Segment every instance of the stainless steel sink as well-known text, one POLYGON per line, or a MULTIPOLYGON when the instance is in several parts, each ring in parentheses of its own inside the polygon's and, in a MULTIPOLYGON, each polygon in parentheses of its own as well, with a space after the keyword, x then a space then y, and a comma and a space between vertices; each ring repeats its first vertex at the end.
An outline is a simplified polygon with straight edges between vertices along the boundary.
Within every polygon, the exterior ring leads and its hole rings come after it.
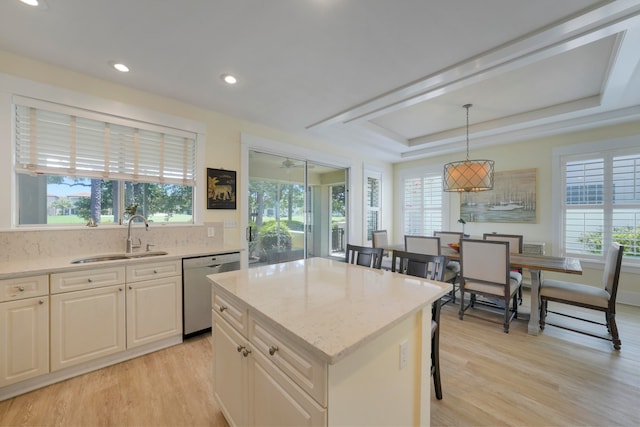
POLYGON ((158 256, 166 255, 169 254, 165 251, 151 251, 147 252, 142 252, 138 253, 126 254, 127 259, 128 258, 140 258, 158 256))
POLYGON ((99 262, 103 261, 122 260, 158 256, 167 255, 168 253, 164 251, 151 251, 149 252, 144 252, 128 254, 110 254, 89 256, 81 258, 76 259, 71 261, 72 264, 77 264, 99 262))

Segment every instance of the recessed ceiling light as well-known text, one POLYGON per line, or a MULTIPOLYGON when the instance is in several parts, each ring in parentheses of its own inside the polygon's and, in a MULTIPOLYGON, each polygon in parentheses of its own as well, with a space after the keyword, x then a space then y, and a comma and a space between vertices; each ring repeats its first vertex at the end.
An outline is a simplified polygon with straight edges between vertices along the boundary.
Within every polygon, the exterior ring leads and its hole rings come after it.
POLYGON ((23 3, 30 6, 38 6, 39 2, 38 0, 19 0, 23 3))
POLYGON ((223 74, 219 77, 226 83, 230 85, 236 84, 237 82, 237 81, 236 77, 230 74, 223 74))
POLYGON ((113 66, 115 69, 121 72, 129 72, 129 68, 125 65, 121 63, 114 63, 113 66))

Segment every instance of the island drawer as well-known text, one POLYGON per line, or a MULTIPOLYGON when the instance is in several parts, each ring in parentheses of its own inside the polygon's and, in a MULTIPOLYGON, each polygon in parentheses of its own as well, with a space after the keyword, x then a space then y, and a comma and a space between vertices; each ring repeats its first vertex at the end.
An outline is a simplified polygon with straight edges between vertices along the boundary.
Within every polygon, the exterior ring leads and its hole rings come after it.
POLYGON ((218 290, 214 290, 212 296, 212 309, 217 313, 239 332, 246 337, 248 320, 247 322, 248 312, 246 306, 235 299, 232 296, 224 294, 218 290))
POLYGON ((49 275, 40 275, 38 276, 31 276, 1 280, 0 281, 0 302, 18 300, 33 297, 49 295, 49 275))
POLYGON ((51 293, 53 294, 71 291, 82 290, 114 285, 123 284, 125 280, 125 269, 123 265, 119 267, 99 268, 87 270, 82 270, 51 274, 50 280, 51 286, 51 293))
POLYGON ((327 365, 299 346, 294 344, 281 333, 276 331, 265 322, 250 315, 249 320, 249 339, 255 349, 264 355, 277 366, 300 387, 316 400, 323 407, 327 407, 327 365))
POLYGON ((176 260, 174 261, 165 261, 147 262, 139 264, 129 265, 126 266, 126 277, 127 283, 136 282, 146 280, 156 279, 174 276, 181 275, 182 267, 181 260, 176 260))

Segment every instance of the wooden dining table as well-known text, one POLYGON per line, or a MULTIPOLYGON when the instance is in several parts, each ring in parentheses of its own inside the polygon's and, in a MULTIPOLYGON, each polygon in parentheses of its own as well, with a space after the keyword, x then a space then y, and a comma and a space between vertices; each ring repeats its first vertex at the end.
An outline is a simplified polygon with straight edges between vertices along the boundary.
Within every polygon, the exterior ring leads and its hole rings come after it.
MULTIPOLYGON (((538 335, 539 331, 539 306, 540 302, 539 298, 540 286, 542 279, 542 271, 547 271, 581 275, 582 269, 579 258, 523 254, 510 254, 510 264, 512 268, 525 269, 529 270, 531 279, 531 296, 530 309, 531 311, 528 324, 528 333, 531 335, 538 335)), ((449 247, 442 247, 441 253, 451 260, 460 260, 460 253, 449 247)))

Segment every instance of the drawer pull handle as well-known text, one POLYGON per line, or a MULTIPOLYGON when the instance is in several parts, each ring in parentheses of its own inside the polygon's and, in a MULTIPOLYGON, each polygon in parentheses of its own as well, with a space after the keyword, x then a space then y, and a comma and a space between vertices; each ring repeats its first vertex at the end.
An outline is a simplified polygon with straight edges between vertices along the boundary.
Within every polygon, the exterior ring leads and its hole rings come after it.
POLYGON ((153 273, 156 274, 158 273, 157 270, 153 270, 153 273))
POLYGON ((92 283, 92 279, 90 278, 88 278, 88 283, 92 283))
POLYGON ((132 286, 129 286, 129 290, 132 290, 133 289, 132 286))
POLYGON ((42 304, 40 305, 44 304, 44 300, 40 299, 42 300, 39 300, 39 304, 42 304))
POLYGON ((242 353, 245 358, 248 357, 248 356, 251 352, 251 350, 246 348, 244 348, 244 351, 243 349, 242 353))
POLYGON ((226 306, 222 305, 219 308, 219 310, 221 313, 225 311, 227 308, 226 306))
POLYGON ((272 356, 280 349, 276 346, 270 346, 269 349, 269 354, 272 356))
POLYGON ((22 287, 20 287, 17 289, 21 292, 24 292, 25 290, 25 288, 21 286, 22 287))
POLYGON ((245 349, 245 347, 240 345, 237 346, 237 351, 240 352, 244 349, 245 349))

